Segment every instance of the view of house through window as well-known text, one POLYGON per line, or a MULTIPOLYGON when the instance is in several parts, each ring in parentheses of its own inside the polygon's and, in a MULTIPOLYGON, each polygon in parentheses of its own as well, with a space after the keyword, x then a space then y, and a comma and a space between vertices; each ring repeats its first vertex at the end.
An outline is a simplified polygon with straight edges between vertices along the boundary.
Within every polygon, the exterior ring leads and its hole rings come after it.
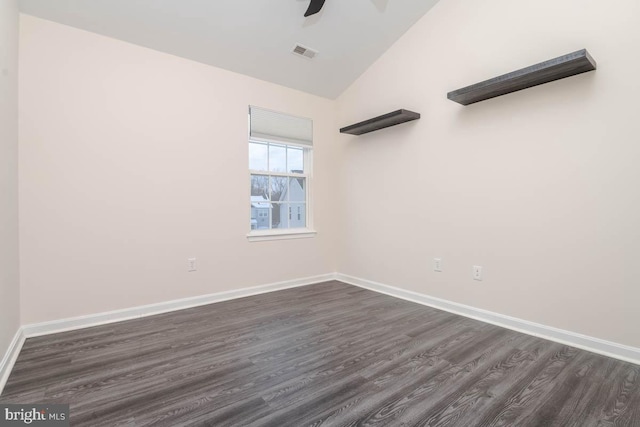
POLYGON ((251 107, 250 111, 251 129, 249 141, 249 162, 251 194, 251 230, 299 229, 308 227, 307 220, 309 197, 307 186, 310 166, 311 142, 311 120, 291 116, 251 107), (262 123, 268 121, 269 125, 262 123))

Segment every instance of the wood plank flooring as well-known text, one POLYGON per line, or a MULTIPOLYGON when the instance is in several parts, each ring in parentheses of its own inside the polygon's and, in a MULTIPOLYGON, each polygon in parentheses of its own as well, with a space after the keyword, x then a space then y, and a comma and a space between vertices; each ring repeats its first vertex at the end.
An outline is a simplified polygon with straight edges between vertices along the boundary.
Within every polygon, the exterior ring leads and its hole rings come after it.
POLYGON ((27 339, 9 379, 0 403, 70 403, 72 426, 458 426, 640 426, 640 367, 337 282, 327 282, 119 323, 41 337, 27 339))

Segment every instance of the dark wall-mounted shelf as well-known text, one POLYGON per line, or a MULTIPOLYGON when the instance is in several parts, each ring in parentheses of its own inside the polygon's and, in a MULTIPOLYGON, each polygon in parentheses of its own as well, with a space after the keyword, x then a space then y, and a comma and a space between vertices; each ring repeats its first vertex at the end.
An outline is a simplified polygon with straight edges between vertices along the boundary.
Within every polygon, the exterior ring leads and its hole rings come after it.
POLYGON ((586 48, 578 51, 525 68, 457 90, 448 93, 447 98, 463 105, 467 105, 542 84, 579 74, 595 70, 597 66, 595 61, 586 50, 586 48))
POLYGON ((419 119, 421 114, 407 110, 401 109, 396 111, 377 117, 352 125, 340 129, 340 132, 355 135, 360 135, 396 125, 410 121, 419 119))

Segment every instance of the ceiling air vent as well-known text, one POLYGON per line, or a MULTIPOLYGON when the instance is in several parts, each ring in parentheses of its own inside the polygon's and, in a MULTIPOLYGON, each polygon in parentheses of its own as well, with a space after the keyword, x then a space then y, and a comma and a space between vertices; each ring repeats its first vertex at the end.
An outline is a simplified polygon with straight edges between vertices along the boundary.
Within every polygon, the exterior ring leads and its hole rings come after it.
POLYGON ((313 59, 318 53, 318 52, 314 50, 299 44, 298 44, 296 45, 295 45, 292 51, 293 54, 304 57, 308 59, 313 59))

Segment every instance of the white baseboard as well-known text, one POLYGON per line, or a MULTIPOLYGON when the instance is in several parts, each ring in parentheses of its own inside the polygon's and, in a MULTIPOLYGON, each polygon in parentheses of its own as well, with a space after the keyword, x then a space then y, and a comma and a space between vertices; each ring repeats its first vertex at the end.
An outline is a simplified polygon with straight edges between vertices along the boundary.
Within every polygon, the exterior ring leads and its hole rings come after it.
POLYGON ((332 273, 229 291, 107 312, 22 326, 15 336, 0 364, 0 395, 26 338, 68 331, 133 319, 255 295, 335 280, 424 305, 531 335, 636 364, 640 364, 640 349, 615 343, 476 308, 403 289, 339 273, 332 273))
POLYGON ((500 314, 437 298, 411 291, 343 274, 337 273, 335 279, 339 281, 438 309, 506 328, 519 332, 549 340, 628 362, 640 365, 640 349, 556 328, 500 314))
POLYGON ((27 338, 91 327, 149 316, 189 308, 270 292, 335 280, 335 273, 309 277, 246 288, 181 299, 107 312, 34 324, 22 325, 22 333, 27 338))
POLYGON ((25 340, 25 337, 21 327, 16 333, 4 356, 0 362, 0 396, 9 377, 11 371, 21 350, 25 340))

